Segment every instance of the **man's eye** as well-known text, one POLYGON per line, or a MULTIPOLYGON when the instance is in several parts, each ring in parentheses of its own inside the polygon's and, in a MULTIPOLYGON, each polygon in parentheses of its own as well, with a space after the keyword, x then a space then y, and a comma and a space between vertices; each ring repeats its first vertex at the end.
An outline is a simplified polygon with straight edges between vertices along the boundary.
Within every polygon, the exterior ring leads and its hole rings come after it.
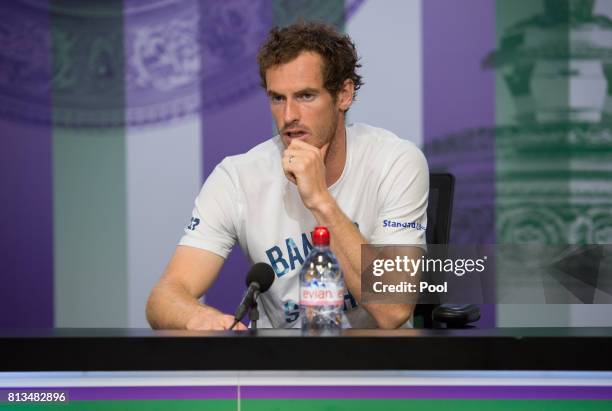
POLYGON ((300 94, 300 99, 304 100, 305 101, 312 101, 314 98, 314 94, 306 93, 301 95, 300 94))
POLYGON ((270 101, 275 104, 279 103, 283 101, 283 97, 281 96, 270 96, 270 101))

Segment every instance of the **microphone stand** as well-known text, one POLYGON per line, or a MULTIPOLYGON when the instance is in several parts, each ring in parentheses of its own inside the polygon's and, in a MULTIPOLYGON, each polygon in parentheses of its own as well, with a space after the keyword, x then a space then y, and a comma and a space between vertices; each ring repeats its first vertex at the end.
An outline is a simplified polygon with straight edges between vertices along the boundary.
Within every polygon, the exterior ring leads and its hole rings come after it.
POLYGON ((253 330, 257 330, 257 322, 259 318, 259 314, 257 300, 259 293, 258 291, 255 291, 253 300, 253 304, 250 309, 249 314, 249 318, 251 325, 251 329, 253 330))
MULTIPOLYGON (((259 318, 259 314, 257 302, 257 299, 260 293, 257 289, 254 290, 252 303, 249 310, 249 319, 251 323, 251 329, 257 329, 257 321, 259 318)), ((235 319, 229 330, 233 330, 233 329, 244 315, 243 313, 240 319, 235 319)))

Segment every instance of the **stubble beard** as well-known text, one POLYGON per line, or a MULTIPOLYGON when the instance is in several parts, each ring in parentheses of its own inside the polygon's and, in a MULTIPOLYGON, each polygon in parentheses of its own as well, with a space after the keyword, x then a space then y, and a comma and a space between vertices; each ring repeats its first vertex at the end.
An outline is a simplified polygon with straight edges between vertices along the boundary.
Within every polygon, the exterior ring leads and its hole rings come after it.
POLYGON ((328 128, 323 132, 325 133, 322 140, 322 145, 318 148, 322 148, 325 144, 330 143, 328 148, 332 146, 335 140, 337 128, 338 127, 339 119, 338 115, 334 112, 328 128))

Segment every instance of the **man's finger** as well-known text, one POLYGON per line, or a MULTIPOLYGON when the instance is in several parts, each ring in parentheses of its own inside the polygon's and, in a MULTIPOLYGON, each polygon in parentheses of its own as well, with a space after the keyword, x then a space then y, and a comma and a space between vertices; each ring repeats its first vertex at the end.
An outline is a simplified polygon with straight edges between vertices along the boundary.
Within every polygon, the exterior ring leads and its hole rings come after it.
POLYGON ((295 160, 295 155, 291 154, 290 150, 286 150, 284 155, 282 159, 282 163, 283 171, 287 179, 293 183, 297 185, 297 181, 295 176, 291 170, 289 169, 291 169, 293 165, 293 161, 295 160))
POLYGON ((296 157, 298 154, 299 156, 300 151, 295 149, 286 149, 283 154, 283 160, 288 160, 293 157, 296 157))
POLYGON ((294 184, 297 185, 297 179, 296 179, 294 174, 290 172, 286 171, 285 170, 285 174, 286 178, 294 184))
POLYGON ((321 156, 324 162, 325 162, 326 156, 326 154, 329 148, 330 144, 331 143, 326 143, 320 150, 321 156))
POLYGON ((301 140, 292 140, 287 148, 287 150, 302 150, 315 151, 319 151, 319 149, 313 145, 301 140))
MULTIPOLYGON (((229 330, 229 329, 232 325, 234 322, 234 317, 230 315, 226 315, 223 319, 223 323, 224 329, 229 330)), ((238 322, 234 327, 233 330, 245 330, 247 329, 242 322, 238 322)))
POLYGON ((285 155, 289 154, 294 153, 298 150, 317 151, 315 152, 319 153, 323 161, 325 161, 325 158, 330 145, 330 143, 327 143, 323 146, 320 149, 310 144, 300 140, 291 140, 289 147, 285 151, 285 155))

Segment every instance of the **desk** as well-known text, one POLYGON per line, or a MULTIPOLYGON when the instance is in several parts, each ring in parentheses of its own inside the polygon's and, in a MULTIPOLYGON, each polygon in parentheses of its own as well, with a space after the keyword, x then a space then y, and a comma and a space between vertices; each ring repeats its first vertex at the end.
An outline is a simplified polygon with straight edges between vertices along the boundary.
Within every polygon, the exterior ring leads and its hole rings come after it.
POLYGON ((460 330, 343 330, 336 336, 302 336, 301 330, 260 330, 252 332, 212 332, 156 331, 145 329, 67 329, 0 331, 0 371, 126 371, 165 370, 169 371, 222 370, 493 370, 498 371, 535 370, 612 371, 612 328, 507 328, 487 330, 472 329, 460 330))
POLYGON ((612 330, 604 328, 528 328, 487 330, 344 330, 336 336, 302 336, 300 330, 261 330, 254 332, 190 332, 131 329, 70 329, 2 331, 0 335, 0 389, 65 390, 81 410, 143 409, 286 410, 403 410, 409 408, 435 410, 460 409, 514 409, 609 410, 612 404, 612 330))

